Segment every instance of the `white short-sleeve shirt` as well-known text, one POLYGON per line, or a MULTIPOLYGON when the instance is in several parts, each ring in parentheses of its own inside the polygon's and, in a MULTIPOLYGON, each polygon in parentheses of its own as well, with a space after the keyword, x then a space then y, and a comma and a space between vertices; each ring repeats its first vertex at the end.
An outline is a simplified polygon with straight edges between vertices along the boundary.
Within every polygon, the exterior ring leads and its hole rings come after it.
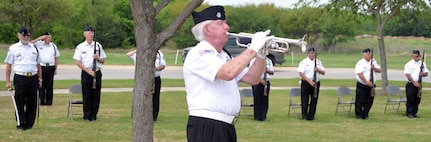
MULTIPOLYGON (((412 59, 413 60, 411 60, 405 64, 404 69, 404 74, 410 74, 413 80, 413 81, 417 82, 419 80, 419 76, 421 64, 422 62, 420 60, 417 62, 412 59)), ((423 73, 428 72, 428 70, 426 66, 425 62, 424 62, 422 70, 423 73)))
MULTIPOLYGON (((362 72, 366 80, 370 80, 371 66, 371 61, 369 62, 362 58, 362 59, 358 61, 355 67, 355 73, 357 81, 364 85, 367 84, 363 82, 357 74, 362 72)), ((380 67, 374 59, 372 59, 372 60, 374 67, 380 69, 380 67)), ((376 82, 376 73, 374 70, 373 75, 373 82, 376 82)))
MULTIPOLYGON (((274 72, 274 69, 272 61, 268 58, 267 57, 265 61, 266 69, 273 72, 274 72)), ((266 78, 267 82, 270 78, 270 74, 266 73, 266 78)), ((253 58, 250 63, 250 65, 253 65, 255 61, 256 58, 253 58)), ((261 79, 264 79, 264 76, 265 74, 262 74, 261 79)))
POLYGON ((41 64, 45 64, 50 63, 48 64, 54 65, 55 63, 55 58, 57 58, 61 55, 60 54, 57 47, 54 43, 50 42, 51 43, 45 44, 45 42, 41 40, 36 42, 35 41, 35 46, 38 48, 41 60, 41 64))
POLYGON ((30 43, 26 45, 22 45, 21 41, 10 46, 6 57, 4 62, 13 65, 13 71, 20 72, 36 72, 38 71, 37 64, 41 63, 40 62, 40 59, 39 54, 36 48, 33 44, 30 43))
POLYGON ((228 54, 223 51, 219 54, 212 45, 205 41, 202 41, 188 52, 183 68, 183 72, 187 96, 188 107, 189 111, 196 110, 203 110, 217 112, 232 115, 238 115, 240 108, 240 97, 238 89, 238 81, 244 76, 248 70, 248 68, 244 69, 235 79, 228 81, 215 78, 217 73, 221 66, 231 59, 228 54))
MULTIPOLYGON (((301 61, 298 66, 297 71, 299 73, 304 73, 304 75, 308 78, 312 80, 314 80, 314 74, 315 60, 312 60, 308 57, 307 57, 301 61)), ((325 69, 321 61, 317 58, 317 62, 316 67, 320 70, 325 70, 325 69)), ((315 81, 319 81, 320 79, 320 75, 318 72, 316 75, 317 80, 315 81)))
MULTIPOLYGON (((158 67, 163 65, 166 66, 166 61, 165 61, 163 53, 160 51, 158 51, 155 62, 155 67, 158 67)), ((136 66, 136 53, 134 53, 130 56, 129 57, 130 59, 134 61, 134 65, 136 66)), ((155 71, 155 77, 159 77, 161 75, 161 71, 155 71)))
MULTIPOLYGON (((80 61, 86 68, 92 68, 93 64, 94 46, 94 41, 93 41, 90 46, 86 41, 84 41, 76 47, 75 52, 73 56, 73 59, 80 61)), ((99 58, 105 58, 107 57, 103 49, 101 44, 97 42, 96 50, 99 50, 100 54, 99 53, 99 58)), ((102 64, 98 62, 96 62, 97 69, 98 68, 102 68, 102 64)))

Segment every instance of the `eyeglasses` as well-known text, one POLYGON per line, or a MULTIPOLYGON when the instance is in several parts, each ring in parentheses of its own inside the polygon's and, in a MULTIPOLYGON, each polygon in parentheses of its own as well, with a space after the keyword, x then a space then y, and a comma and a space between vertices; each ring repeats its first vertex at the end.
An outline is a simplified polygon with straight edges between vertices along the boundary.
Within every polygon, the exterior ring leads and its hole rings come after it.
POLYGON ((21 36, 30 36, 30 34, 24 34, 21 36))

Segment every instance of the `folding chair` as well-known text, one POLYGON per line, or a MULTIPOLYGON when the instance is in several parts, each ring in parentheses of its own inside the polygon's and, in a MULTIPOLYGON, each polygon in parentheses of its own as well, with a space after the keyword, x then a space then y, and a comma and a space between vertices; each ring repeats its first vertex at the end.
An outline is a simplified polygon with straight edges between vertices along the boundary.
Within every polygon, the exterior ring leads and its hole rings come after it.
POLYGON ((248 88, 246 89, 242 89, 240 90, 241 102, 241 110, 244 111, 244 115, 247 116, 252 116, 254 114, 249 114, 247 115, 247 114, 246 110, 249 109, 253 110, 254 105, 253 101, 254 101, 252 89, 248 89, 248 88))
POLYGON ((352 106, 353 105, 355 104, 355 97, 352 93, 351 89, 345 86, 340 86, 337 90, 338 96, 338 100, 335 115, 338 113, 338 108, 341 107, 345 116, 346 118, 348 114, 350 114, 352 106), (347 112, 345 108, 343 107, 349 107, 349 111, 347 112))
POLYGON ((293 88, 291 89, 290 90, 290 98, 289 96, 290 100, 289 105, 288 116, 290 116, 290 110, 293 109, 293 111, 296 117, 299 116, 296 113, 296 109, 294 108, 301 108, 301 89, 299 88, 293 88))
POLYGON ((406 104, 407 100, 402 97, 404 96, 401 92, 399 87, 397 86, 396 86, 391 85, 387 86, 387 97, 388 97, 384 112, 385 113, 387 109, 387 106, 390 105, 392 106, 392 110, 396 113, 394 114, 397 115, 400 107, 401 102, 402 103, 406 104), (396 109, 395 106, 395 105, 397 105, 396 109))
MULTIPOLYGON (((73 122, 74 115, 73 111, 73 107, 83 107, 82 92, 81 84, 74 84, 69 87, 69 96, 68 113, 68 117, 72 119, 73 122)), ((81 112, 80 114, 82 114, 81 112)), ((82 112, 82 109, 81 110, 82 112)))

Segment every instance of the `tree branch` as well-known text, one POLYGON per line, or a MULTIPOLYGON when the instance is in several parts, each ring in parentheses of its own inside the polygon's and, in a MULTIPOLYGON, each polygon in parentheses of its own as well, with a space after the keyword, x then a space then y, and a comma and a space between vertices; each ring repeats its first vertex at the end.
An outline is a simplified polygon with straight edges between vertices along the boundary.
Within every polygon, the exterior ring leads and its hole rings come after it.
MULTIPOLYGON (((173 36, 175 32, 176 31, 180 28, 183 23, 184 23, 194 10, 202 4, 204 0, 191 0, 189 4, 187 6, 178 16, 175 20, 174 22, 173 22, 165 29, 160 33, 157 36, 158 41, 165 41, 173 36)), ((161 44, 163 43, 158 43, 161 44)))
POLYGON ((166 6, 168 5, 171 0, 162 0, 161 2, 157 4, 156 9, 156 15, 158 15, 161 10, 166 6))

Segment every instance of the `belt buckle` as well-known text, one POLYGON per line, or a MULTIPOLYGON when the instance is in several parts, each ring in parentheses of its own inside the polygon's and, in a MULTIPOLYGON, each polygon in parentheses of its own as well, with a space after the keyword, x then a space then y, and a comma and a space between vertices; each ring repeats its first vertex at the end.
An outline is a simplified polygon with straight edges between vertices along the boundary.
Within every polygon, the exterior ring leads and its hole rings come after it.
POLYGON ((33 76, 32 75, 32 72, 26 72, 26 76, 29 77, 33 76))
POLYGON ((48 63, 46 63, 46 67, 49 67, 51 65, 48 63))
POLYGON ((231 123, 233 125, 237 122, 238 118, 239 117, 235 116, 231 123))

